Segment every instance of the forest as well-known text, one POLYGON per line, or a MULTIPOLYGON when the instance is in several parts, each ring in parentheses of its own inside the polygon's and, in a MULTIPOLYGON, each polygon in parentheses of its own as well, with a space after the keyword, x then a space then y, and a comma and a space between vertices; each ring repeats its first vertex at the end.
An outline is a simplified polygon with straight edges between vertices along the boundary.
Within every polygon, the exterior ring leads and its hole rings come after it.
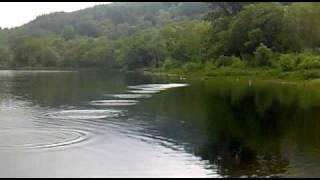
POLYGON ((291 3, 233 2, 156 2, 133 3, 116 3, 101 5, 70 13, 60 12, 42 15, 22 26, 10 29, 0 29, 0 69, 29 68, 101 68, 105 69, 134 70, 148 69, 151 71, 180 73, 185 74, 199 74, 213 76, 221 74, 228 75, 244 75, 260 73, 280 77, 300 77, 307 79, 320 77, 320 26, 320 3, 312 2, 305 3, 297 2, 291 3))

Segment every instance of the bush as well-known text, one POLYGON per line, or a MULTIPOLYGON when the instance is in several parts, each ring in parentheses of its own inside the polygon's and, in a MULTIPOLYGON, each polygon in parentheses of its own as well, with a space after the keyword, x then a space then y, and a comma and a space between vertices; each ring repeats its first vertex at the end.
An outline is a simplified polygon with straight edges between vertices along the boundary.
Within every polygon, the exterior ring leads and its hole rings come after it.
POLYGON ((215 64, 219 67, 223 66, 227 66, 231 65, 231 57, 229 56, 221 55, 221 57, 220 55, 218 59, 217 59, 215 64))
POLYGON ((246 63, 244 61, 240 60, 240 58, 233 57, 235 58, 232 60, 232 62, 231 67, 236 68, 245 68, 246 67, 246 63))
POLYGON ((269 66, 271 65, 271 61, 273 57, 273 53, 271 49, 267 47, 262 43, 259 43, 261 44, 257 47, 255 52, 254 53, 254 65, 257 66, 269 66))
POLYGON ((294 54, 284 54, 280 55, 278 63, 278 65, 282 71, 304 70, 317 69, 319 69, 320 67, 320 56, 319 56, 315 54, 307 53, 303 53, 298 55, 294 54))
POLYGON ((202 65, 198 63, 190 62, 185 64, 182 66, 183 73, 184 72, 192 72, 197 71, 201 69, 202 69, 202 65))
POLYGON ((304 71, 303 74, 303 78, 306 79, 313 79, 320 78, 320 73, 317 71, 313 71, 315 70, 311 71, 304 71))
POLYGON ((219 67, 224 66, 232 66, 234 64, 235 66, 239 65, 239 62, 241 65, 241 60, 237 57, 231 56, 227 56, 221 55, 217 60, 215 64, 217 64, 215 65, 219 67))
POLYGON ((162 68, 166 70, 171 69, 169 68, 174 68, 175 66, 175 65, 174 61, 170 58, 166 58, 162 64, 162 68))
POLYGON ((299 59, 295 56, 292 54, 283 54, 281 55, 280 55, 278 63, 279 63, 279 66, 281 70, 285 71, 289 71, 296 70, 297 68, 298 62, 299 64, 299 59))
POLYGON ((205 71, 210 71, 215 69, 218 67, 211 61, 207 61, 204 63, 205 71))
POLYGON ((299 69, 306 69, 304 70, 312 69, 316 69, 320 68, 320 57, 318 56, 313 55, 309 54, 303 54, 299 56, 300 61, 301 61, 298 66, 299 69))

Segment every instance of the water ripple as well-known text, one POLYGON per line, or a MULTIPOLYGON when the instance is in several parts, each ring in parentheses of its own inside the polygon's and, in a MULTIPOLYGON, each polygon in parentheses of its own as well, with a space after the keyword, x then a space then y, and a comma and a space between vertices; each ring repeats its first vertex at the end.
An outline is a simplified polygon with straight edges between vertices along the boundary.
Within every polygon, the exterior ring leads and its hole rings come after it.
POLYGON ((101 119, 109 117, 117 117, 120 115, 122 111, 118 110, 63 110, 61 111, 55 112, 46 114, 47 117, 55 119, 101 119))
POLYGON ((158 93, 163 90, 168 90, 166 89, 181 87, 188 86, 188 84, 178 83, 171 83, 167 84, 144 84, 132 86, 128 86, 128 88, 132 90, 127 91, 131 93, 144 94, 149 94, 158 93))
POLYGON ((128 86, 129 89, 137 89, 155 91, 159 91, 169 89, 171 88, 182 87, 188 86, 188 84, 178 83, 172 83, 168 84, 145 84, 132 86, 128 86))
POLYGON ((153 96, 149 94, 108 94, 105 96, 108 96, 116 98, 132 99, 143 98, 150 98, 153 96))
POLYGON ((92 101, 91 100, 90 105, 101 106, 127 106, 134 105, 138 103, 138 101, 134 100, 95 100, 97 101, 92 101))
POLYGON ((151 94, 158 93, 161 91, 157 90, 129 90, 128 92, 132 93, 143 94, 151 94))
POLYGON ((17 149, 21 150, 26 149, 34 149, 51 148, 62 147, 78 143, 85 141, 89 137, 87 132, 79 130, 71 129, 67 129, 45 128, 29 129, 23 128, 25 129, 4 129, 0 130, 0 150, 10 150, 17 149))

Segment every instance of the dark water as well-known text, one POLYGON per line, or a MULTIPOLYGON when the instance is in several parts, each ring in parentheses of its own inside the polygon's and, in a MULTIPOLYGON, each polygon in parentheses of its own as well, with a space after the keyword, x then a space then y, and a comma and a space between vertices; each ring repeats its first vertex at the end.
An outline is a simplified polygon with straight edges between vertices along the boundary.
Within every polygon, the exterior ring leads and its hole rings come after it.
POLYGON ((255 177, 320 177, 320 87, 256 81, 249 83, 247 79, 222 78, 205 81, 184 82, 180 80, 159 78, 137 75, 99 72, 15 71, 0 71, 0 177, 7 177, 255 177))

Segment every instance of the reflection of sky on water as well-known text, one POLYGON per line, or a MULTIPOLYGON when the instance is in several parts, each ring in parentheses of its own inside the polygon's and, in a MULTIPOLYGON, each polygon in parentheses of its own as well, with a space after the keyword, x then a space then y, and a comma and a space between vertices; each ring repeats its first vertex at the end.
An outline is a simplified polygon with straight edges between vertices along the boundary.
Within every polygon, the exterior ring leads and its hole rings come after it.
MULTIPOLYGON (((138 132, 145 127, 127 121, 126 109, 106 108, 96 108, 90 105, 80 104, 78 108, 72 99, 67 100, 71 104, 63 104, 58 106, 50 105, 49 92, 41 92, 37 94, 28 88, 30 80, 42 75, 33 73, 29 76, 28 72, 18 73, 21 79, 15 81, 15 74, 10 71, 0 73, 0 77, 4 75, 7 79, 0 78, 0 94, 1 98, 0 103, 1 126, 0 131, 0 159, 1 177, 8 177, 132 177, 213 177, 217 176, 209 165, 204 161, 184 151, 183 147, 173 148, 177 146, 166 141, 165 136, 160 140, 145 132, 138 132), (16 89, 21 87, 25 89, 16 89)), ((114 103, 129 102, 129 100, 122 100, 117 99, 108 103, 114 103)), ((48 85, 38 82, 38 86, 48 85)), ((139 100, 130 100, 136 104, 139 100)), ((51 84, 49 88, 55 88, 51 84)), ((83 99, 76 102, 84 102, 83 99)))
POLYGON ((155 79, 143 76, 130 76, 93 72, 75 72, 69 73, 49 72, 24 72, 0 71, 0 146, 8 148, 0 148, 0 160, 1 176, 46 177, 162 177, 204 177, 229 176, 233 177, 250 176, 286 176, 290 177, 303 176, 314 177, 319 175, 320 170, 317 165, 320 159, 318 138, 320 97, 317 87, 300 87, 296 85, 265 83, 254 80, 249 85, 247 80, 218 79, 210 81, 192 82, 190 87, 183 83, 174 84, 165 79, 155 79), (98 106, 89 104, 94 101, 108 103, 124 103, 98 106))

